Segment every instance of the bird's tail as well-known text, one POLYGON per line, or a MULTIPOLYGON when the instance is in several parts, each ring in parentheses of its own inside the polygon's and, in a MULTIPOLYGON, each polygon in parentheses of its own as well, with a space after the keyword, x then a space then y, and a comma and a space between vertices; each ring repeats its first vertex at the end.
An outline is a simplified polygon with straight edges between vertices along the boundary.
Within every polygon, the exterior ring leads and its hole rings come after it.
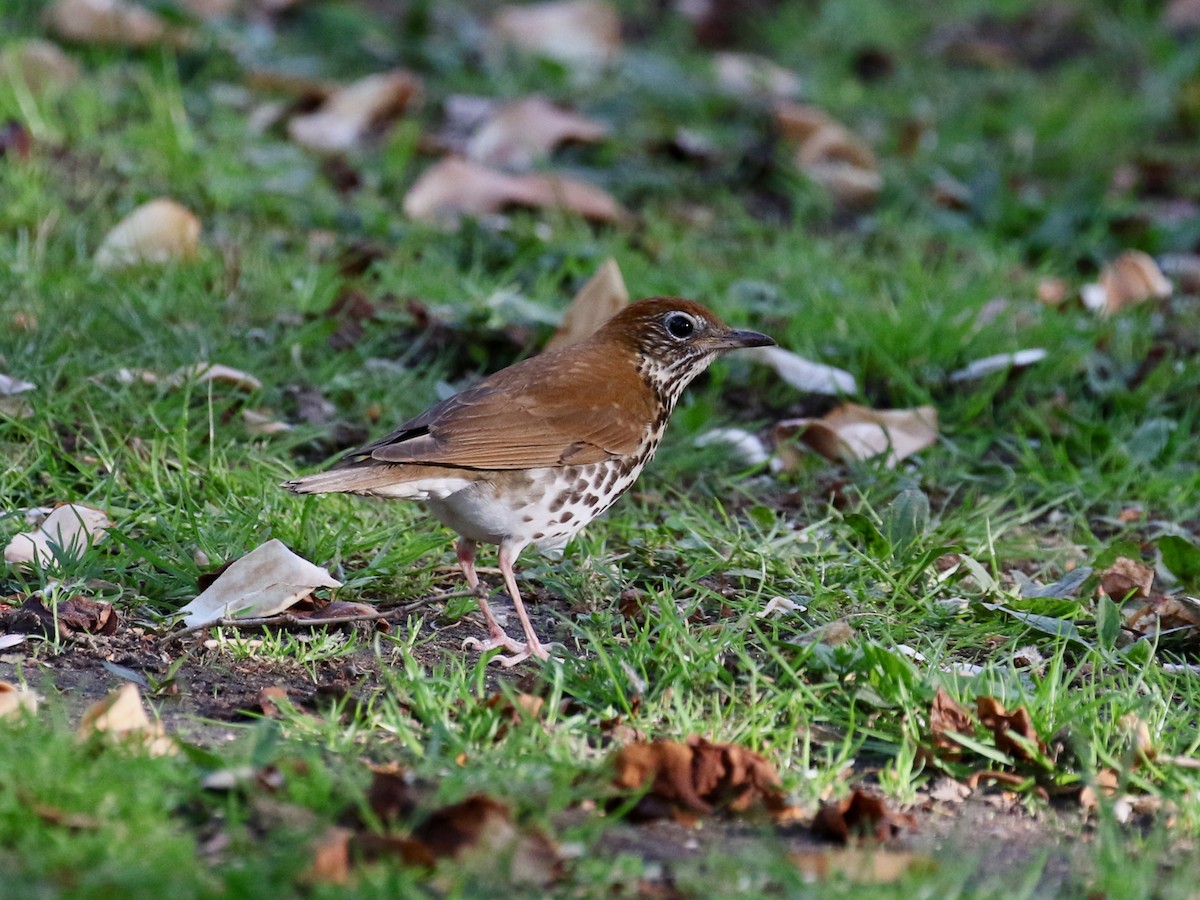
POLYGON ((365 466, 333 469, 284 482, 281 486, 290 491, 300 494, 328 493, 332 492, 374 494, 387 487, 394 487, 397 480, 396 474, 387 466, 365 466))

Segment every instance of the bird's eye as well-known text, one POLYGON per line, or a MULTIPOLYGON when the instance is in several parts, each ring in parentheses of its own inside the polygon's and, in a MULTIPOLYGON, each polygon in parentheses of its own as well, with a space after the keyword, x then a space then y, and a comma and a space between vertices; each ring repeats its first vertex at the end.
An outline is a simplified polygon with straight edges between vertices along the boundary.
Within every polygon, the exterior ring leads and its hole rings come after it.
POLYGON ((672 337, 683 340, 692 336, 696 327, 696 323, 692 317, 682 312, 675 312, 668 315, 664 321, 665 328, 672 337))

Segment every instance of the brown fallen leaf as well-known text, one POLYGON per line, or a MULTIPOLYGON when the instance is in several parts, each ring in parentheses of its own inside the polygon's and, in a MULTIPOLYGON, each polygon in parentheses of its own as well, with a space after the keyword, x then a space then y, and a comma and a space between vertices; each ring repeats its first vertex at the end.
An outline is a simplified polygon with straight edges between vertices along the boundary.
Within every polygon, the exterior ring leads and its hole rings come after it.
POLYGON ((85 550, 101 542, 113 523, 103 511, 79 504, 63 504, 56 507, 36 531, 17 534, 4 549, 4 560, 18 569, 35 565, 45 568, 57 567, 60 563, 78 559, 85 550))
POLYGON ((961 706, 942 688, 938 688, 931 706, 929 721, 930 732, 937 755, 946 759, 957 759, 961 757, 963 749, 961 744, 949 736, 949 732, 970 736, 973 731, 973 723, 969 713, 961 706))
POLYGON ((499 742, 507 736, 510 727, 526 720, 536 722, 541 719, 545 701, 543 697, 524 693, 518 693, 510 698, 503 694, 494 694, 485 701, 484 706, 489 709, 497 710, 501 723, 496 732, 495 741, 499 742))
POLYGON ((1117 603, 1130 599, 1149 598, 1155 575, 1153 567, 1126 557, 1118 557, 1112 564, 1100 573, 1100 589, 1117 603))
POLYGON ((270 616, 286 609, 318 587, 340 587, 342 583, 331 577, 326 569, 317 566, 298 556, 277 539, 272 539, 229 565, 214 582, 180 610, 186 627, 194 627, 237 615, 270 616))
POLYGON ((32 690, 4 681, 0 681, 0 719, 18 714, 22 711, 32 714, 36 713, 39 700, 38 694, 32 690))
POLYGON ((832 849, 792 851, 788 857, 808 882, 819 882, 839 878, 854 884, 889 884, 898 881, 911 871, 916 870, 927 872, 935 870, 937 866, 933 859, 927 856, 905 851, 894 851, 875 848, 840 848, 832 849))
POLYGON ((95 254, 94 261, 99 268, 110 270, 145 264, 162 264, 193 259, 197 254, 202 226, 200 220, 182 205, 168 198, 158 198, 139 206, 123 219, 105 236, 95 254))
POLYGON ((1010 714, 996 698, 984 696, 977 699, 977 715, 982 725, 992 731, 996 748, 1019 762, 1037 762, 1035 754, 1045 754, 1047 748, 1038 736, 1026 707, 1022 706, 1010 714), (1029 745, 1035 747, 1034 751, 1028 749, 1029 745))
POLYGON ((19 80, 36 97, 47 92, 64 88, 77 81, 80 75, 80 65, 53 42, 32 38, 8 46, 0 56, 0 73, 15 82, 19 80))
POLYGON ((794 455, 789 459, 785 452, 787 439, 796 436, 820 455, 835 461, 863 460, 886 454, 885 463, 891 469, 900 461, 931 445, 936 441, 938 430, 938 412, 931 406, 899 410, 875 410, 856 404, 845 404, 837 407, 820 419, 796 419, 779 421, 772 430, 772 437, 787 469, 799 463, 794 455))
POLYGON ((871 207, 877 199, 883 184, 875 156, 868 146, 844 125, 815 106, 782 102, 775 106, 775 122, 784 140, 796 146, 795 163, 800 170, 826 189, 840 205, 852 209, 871 207))
POLYGON ((350 882, 351 856, 351 841, 355 834, 352 829, 339 826, 330 826, 327 830, 315 838, 310 845, 310 854, 311 860, 301 880, 308 884, 328 884, 345 885, 350 882))
POLYGON ((284 687, 276 685, 263 687, 257 694, 255 702, 258 708, 257 712, 268 718, 277 718, 280 714, 279 701, 288 701, 288 690, 284 687))
POLYGON ((177 41, 182 37, 171 30, 164 19, 155 12, 143 6, 124 0, 53 0, 43 13, 43 21, 51 33, 66 41, 90 45, 113 45, 137 48, 150 46, 171 39, 177 41))
POLYGON ((541 209, 562 209, 592 220, 617 223, 628 221, 631 216, 611 195, 599 188, 581 181, 549 174, 511 175, 456 157, 448 157, 427 169, 410 188, 403 201, 405 215, 417 220, 453 224, 463 215, 480 216, 496 214, 513 205, 541 209))
POLYGON ((492 113, 473 133, 466 143, 466 157, 473 161, 510 170, 527 170, 538 160, 548 157, 556 148, 565 143, 597 143, 607 137, 608 129, 605 125, 553 104, 540 96, 531 96, 506 105, 492 113))
POLYGON ((610 256, 601 265, 596 272, 575 295, 565 314, 562 322, 546 345, 545 350, 557 349, 580 341, 591 335, 606 321, 630 303, 630 296, 616 260, 610 256))
POLYGON ((737 745, 713 743, 693 735, 686 742, 658 741, 651 743, 633 743, 621 748, 614 757, 614 787, 624 791, 649 788, 633 813, 640 818, 658 818, 669 815, 685 823, 693 822, 697 815, 708 815, 719 809, 740 813, 757 806, 763 807, 779 822, 795 816, 795 809, 787 803, 774 767, 762 756, 737 745))
POLYGON ((49 607, 38 597, 30 597, 16 610, 7 616, 8 627, 15 627, 27 633, 39 633, 52 637, 64 638, 79 634, 114 634, 119 626, 119 615, 111 603, 96 601, 80 596, 76 596, 58 602, 49 607))
POLYGON ((1180 630, 1200 631, 1200 600, 1185 596, 1152 598, 1143 606, 1129 614, 1126 621, 1126 627, 1141 635, 1158 634, 1165 631, 1180 630))
POLYGON ((549 2, 501 6, 491 22, 492 39, 529 53, 553 59, 580 73, 595 71, 613 60, 621 49, 621 24, 616 8, 604 0, 556 0, 549 2))
POLYGON ((1154 299, 1162 299, 1170 296, 1173 290, 1171 283, 1162 272, 1153 258, 1141 251, 1131 250, 1124 252, 1102 269, 1099 283, 1086 284, 1080 291, 1085 308, 1106 317, 1118 313, 1128 307, 1154 299))
POLYGON ((150 756, 173 755, 179 751, 175 742, 167 736, 160 722, 150 720, 147 714, 138 689, 134 684, 126 683, 104 699, 92 705, 85 711, 79 729, 79 734, 84 737, 102 734, 109 735, 125 743, 140 745, 150 756))
POLYGON ((409 72, 398 70, 371 75, 331 92, 316 110, 292 118, 287 125, 289 138, 307 149, 323 153, 339 153, 357 148, 369 137, 380 134, 399 117, 420 102, 422 91, 421 80, 409 72))
POLYGON ((851 838, 871 838, 881 841, 892 839, 903 829, 915 829, 916 821, 912 816, 890 809, 882 798, 855 787, 846 798, 821 805, 812 823, 812 831, 818 836, 844 844, 850 842, 851 838))

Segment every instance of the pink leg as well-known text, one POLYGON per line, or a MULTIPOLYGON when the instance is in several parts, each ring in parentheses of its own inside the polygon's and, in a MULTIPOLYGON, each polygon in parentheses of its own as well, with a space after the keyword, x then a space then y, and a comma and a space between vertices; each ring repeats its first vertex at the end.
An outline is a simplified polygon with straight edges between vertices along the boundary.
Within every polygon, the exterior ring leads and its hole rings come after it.
POLYGON ((503 577, 522 626, 526 642, 521 652, 517 652, 511 657, 499 657, 498 661, 505 667, 510 667, 530 657, 545 661, 549 659, 550 655, 538 638, 526 610, 516 582, 513 566, 516 557, 520 551, 519 547, 514 553, 512 546, 502 543, 499 549, 498 560, 503 577))
POLYGON ((482 590, 475 568, 475 542, 463 537, 457 544, 456 553, 459 564, 469 588, 477 594, 477 601, 489 631, 489 639, 484 641, 474 638, 467 638, 463 643, 463 647, 483 652, 493 649, 500 648, 515 654, 523 654, 526 650, 526 645, 509 637, 495 619, 486 598, 486 590, 482 590))

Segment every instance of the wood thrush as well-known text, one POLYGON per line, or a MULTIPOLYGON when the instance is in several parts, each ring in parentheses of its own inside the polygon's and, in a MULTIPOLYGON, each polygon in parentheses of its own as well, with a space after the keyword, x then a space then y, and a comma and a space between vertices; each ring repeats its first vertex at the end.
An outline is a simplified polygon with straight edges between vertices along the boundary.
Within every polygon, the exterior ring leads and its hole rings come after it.
POLYGON ((348 454, 327 471, 284 483, 297 494, 339 492, 423 501, 433 515, 459 535, 457 558, 469 587, 479 591, 474 557, 477 543, 497 544, 500 570, 524 632, 524 643, 510 638, 497 623, 482 592, 478 603, 489 630, 488 640, 468 639, 463 645, 482 651, 501 648, 513 654, 498 660, 507 667, 531 656, 543 660, 549 655, 535 633, 516 584, 513 564, 529 544, 555 555, 589 522, 608 509, 632 484, 656 451, 669 417, 683 389, 724 351, 775 344, 771 338, 753 331, 733 330, 701 305, 684 299, 656 297, 629 305, 583 341, 516 363, 436 405, 379 440, 348 454))

